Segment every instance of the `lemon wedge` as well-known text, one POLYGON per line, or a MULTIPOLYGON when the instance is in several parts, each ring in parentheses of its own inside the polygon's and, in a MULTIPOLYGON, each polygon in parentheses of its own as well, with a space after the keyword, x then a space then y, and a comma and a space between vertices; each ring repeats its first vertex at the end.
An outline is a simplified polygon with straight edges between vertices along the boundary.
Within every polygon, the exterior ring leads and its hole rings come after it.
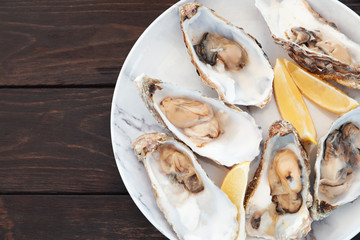
POLYGON ((314 124, 300 92, 293 80, 287 69, 280 59, 277 59, 274 70, 274 93, 276 101, 280 114, 284 120, 291 122, 295 128, 299 133, 300 136, 303 141, 309 141, 317 145, 317 136, 314 124))
POLYGON ((338 89, 328 83, 309 73, 294 63, 283 58, 283 60, 289 72, 302 94, 319 106, 332 112, 341 114, 345 113, 359 105, 357 101, 349 97, 344 93, 338 89))
POLYGON ((238 211, 239 232, 238 235, 237 240, 245 240, 246 236, 245 229, 245 212, 243 204, 246 189, 248 180, 248 174, 249 170, 250 162, 246 161, 235 166, 228 172, 223 181, 221 186, 221 190, 225 192, 233 204, 237 207, 238 211))

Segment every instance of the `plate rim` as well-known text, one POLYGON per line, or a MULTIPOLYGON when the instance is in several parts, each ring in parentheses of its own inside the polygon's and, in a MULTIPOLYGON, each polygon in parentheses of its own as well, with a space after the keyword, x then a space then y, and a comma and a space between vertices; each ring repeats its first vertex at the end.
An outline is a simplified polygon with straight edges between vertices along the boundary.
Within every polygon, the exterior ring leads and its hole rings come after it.
MULTIPOLYGON (((190 1, 188 0, 180 0, 171 6, 159 15, 144 31, 136 41, 129 52, 121 68, 117 78, 113 94, 111 106, 110 117, 110 131, 112 148, 116 165, 123 183, 130 196, 132 200, 145 218, 162 234, 166 237, 169 238, 169 237, 163 230, 155 220, 152 216, 148 216, 144 214, 145 208, 138 199, 132 196, 129 191, 128 185, 128 181, 123 178, 122 171, 118 164, 118 162, 116 159, 116 154, 115 149, 116 147, 114 141, 113 142, 115 131, 114 132, 115 123, 115 119, 116 99, 118 95, 117 93, 119 90, 120 80, 125 73, 124 73, 123 69, 126 69, 129 62, 130 57, 137 48, 137 47, 142 41, 142 40, 153 27, 164 18, 177 8, 180 4, 190 1)), ((174 232, 175 236, 177 234, 174 232)))
MULTIPOLYGON (((151 215, 148 216, 144 214, 146 207, 142 205, 140 201, 136 198, 132 196, 128 189, 128 181, 122 177, 122 171, 118 163, 115 150, 116 146, 113 139, 114 139, 115 131, 114 132, 115 122, 116 100, 118 96, 120 81, 125 73, 123 70, 128 68, 130 56, 132 56, 133 53, 138 47, 146 36, 157 24, 159 22, 173 11, 177 10, 174 8, 179 8, 179 6, 187 2, 197 2, 197 0, 180 0, 168 8, 163 12, 153 21, 146 28, 141 34, 134 44, 126 57, 124 62, 119 72, 114 89, 113 95, 111 103, 110 118, 110 127, 111 143, 114 156, 114 159, 122 181, 132 200, 145 218, 162 234, 166 237, 169 238, 169 237, 159 225, 151 215)), ((327 0, 327 2, 335 5, 344 9, 347 13, 360 20, 360 16, 348 6, 338 0, 327 0)), ((349 240, 356 236, 360 231, 353 231, 347 233, 344 237, 345 240, 349 240)), ((175 232, 172 230, 175 236, 177 236, 175 232)), ((118 157, 120 162, 120 155, 119 157, 118 157)))

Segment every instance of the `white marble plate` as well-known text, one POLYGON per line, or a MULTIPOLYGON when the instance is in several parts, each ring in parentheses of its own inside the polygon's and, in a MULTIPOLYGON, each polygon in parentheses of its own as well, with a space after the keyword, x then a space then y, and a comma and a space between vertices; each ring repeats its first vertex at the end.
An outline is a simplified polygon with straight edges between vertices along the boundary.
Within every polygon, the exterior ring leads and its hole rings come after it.
MULTIPOLYGON (((189 1, 181 1, 170 8, 151 24, 138 40, 127 57, 117 81, 112 104, 111 119, 111 131, 113 150, 118 168, 124 183, 129 193, 140 210, 157 229, 170 239, 176 239, 175 235, 171 228, 156 205, 154 194, 146 172, 142 164, 138 162, 131 148, 131 144, 140 134, 152 132, 166 132, 157 123, 145 107, 135 88, 133 80, 142 73, 192 89, 200 91, 215 98, 217 94, 201 82, 191 62, 184 44, 179 22, 178 6, 189 1)), ((262 16, 255 7, 253 0, 200 0, 199 2, 214 10, 220 15, 237 25, 242 27, 261 43, 273 66, 276 58, 289 57, 280 47, 274 44, 262 16)), ((360 202, 359 200, 334 210, 333 214, 324 220, 312 224, 312 231, 308 234, 308 239, 350 239, 360 231, 360 202)), ((360 43, 360 31, 354 31, 360 27, 360 17, 336 0, 309 0, 310 4, 327 19, 336 23, 341 31, 360 43)), ((273 99, 263 110, 252 107, 247 109, 254 117, 263 130, 263 139, 266 139, 268 128, 273 121, 281 119, 273 99)), ((321 109, 305 99, 315 124, 319 136, 324 135, 331 124, 338 116, 321 109)), ((199 159, 212 180, 219 185, 228 170, 204 159, 199 159)), ((354 90, 350 90, 339 87, 351 96, 360 101, 360 93, 354 90)), ((259 161, 255 160, 251 167, 253 171, 259 161)), ((315 147, 311 151, 311 158, 314 159, 315 147)))

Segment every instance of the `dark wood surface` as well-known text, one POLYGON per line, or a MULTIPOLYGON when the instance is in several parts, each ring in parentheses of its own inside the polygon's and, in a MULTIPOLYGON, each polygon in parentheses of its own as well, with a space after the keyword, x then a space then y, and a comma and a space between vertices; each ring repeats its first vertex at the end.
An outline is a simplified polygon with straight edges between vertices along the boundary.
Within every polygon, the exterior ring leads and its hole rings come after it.
MULTIPOLYGON (((129 196, 116 168, 111 146, 110 131, 110 110, 113 91, 119 71, 129 51, 137 39, 150 23, 165 10, 177 1, 171 0, 159 0, 155 1, 131 0, 0 0, 0 143, 0 239, 164 239, 163 235, 154 228, 139 211, 129 196)), ((343 2, 359 14, 360 10, 360 0, 344 0, 343 2)))

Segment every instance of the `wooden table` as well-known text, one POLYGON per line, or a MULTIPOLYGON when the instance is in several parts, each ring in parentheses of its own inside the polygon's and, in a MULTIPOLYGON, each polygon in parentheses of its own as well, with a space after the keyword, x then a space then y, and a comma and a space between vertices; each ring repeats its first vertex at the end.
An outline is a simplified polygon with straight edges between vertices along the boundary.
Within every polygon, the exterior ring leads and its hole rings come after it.
MULTIPOLYGON (((177 1, 173 0, 159 0, 155 1, 135 0, 0 0, 0 117, 1 121, 0 170, 0 239, 161 239, 165 238, 146 219, 136 207, 127 192, 117 170, 112 152, 109 125, 112 96, 117 77, 126 56, 137 39, 150 23, 165 10, 177 1)), ((342 0, 346 4, 360 15, 360 4, 358 0, 342 0)))

